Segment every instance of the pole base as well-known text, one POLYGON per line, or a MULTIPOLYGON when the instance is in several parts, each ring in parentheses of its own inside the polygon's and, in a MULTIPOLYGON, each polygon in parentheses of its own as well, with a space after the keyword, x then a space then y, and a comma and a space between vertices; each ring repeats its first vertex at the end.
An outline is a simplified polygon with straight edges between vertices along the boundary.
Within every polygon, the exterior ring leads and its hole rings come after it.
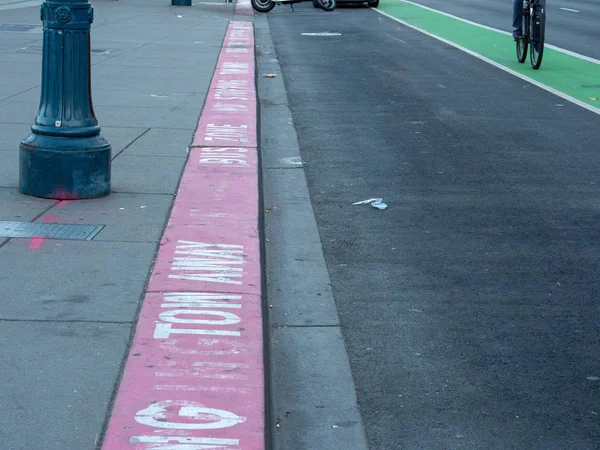
POLYGON ((64 200, 89 199, 105 196, 110 193, 111 157, 111 147, 109 142, 99 134, 91 137, 69 138, 41 135, 34 133, 20 143, 19 178, 19 192, 36 197, 64 200))

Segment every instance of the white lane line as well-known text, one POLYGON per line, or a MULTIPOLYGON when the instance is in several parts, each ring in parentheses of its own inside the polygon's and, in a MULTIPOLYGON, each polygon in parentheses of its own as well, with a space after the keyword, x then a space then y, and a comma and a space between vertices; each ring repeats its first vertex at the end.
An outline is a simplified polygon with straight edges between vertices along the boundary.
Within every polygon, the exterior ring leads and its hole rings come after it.
POLYGON ((561 7, 560 9, 566 11, 577 13, 581 12, 578 10, 567 8, 561 7))
POLYGON ((491 65, 497 68, 517 77, 570 102, 575 104, 596 114, 600 115, 600 109, 595 107, 555 89, 500 64, 486 57, 450 41, 435 35, 429 32, 390 15, 378 9, 374 9, 379 13, 395 21, 424 34, 454 47, 491 65))
MULTIPOLYGON (((454 19, 485 29, 503 34, 508 36, 512 36, 511 33, 465 19, 442 11, 431 8, 409 0, 400 0, 401 2, 410 4, 454 19)), ((580 59, 600 65, 600 60, 577 53, 569 50, 546 43, 545 44, 545 48, 549 48, 580 59)), ((374 10, 385 15, 388 15, 377 9, 374 10)), ((392 16, 388 16, 394 19, 392 16)))

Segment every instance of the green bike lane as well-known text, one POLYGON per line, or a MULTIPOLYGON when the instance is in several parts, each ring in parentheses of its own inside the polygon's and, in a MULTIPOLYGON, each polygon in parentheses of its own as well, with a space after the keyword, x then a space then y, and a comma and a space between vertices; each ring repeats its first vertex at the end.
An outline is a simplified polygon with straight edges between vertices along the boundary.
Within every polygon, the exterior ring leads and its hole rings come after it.
POLYGON ((511 37, 501 32, 461 20, 457 18, 419 6, 413 3, 400 0, 382 0, 379 6, 379 12, 408 26, 426 33, 455 46, 500 68, 526 80, 596 113, 600 114, 600 64, 551 48, 545 48, 542 65, 539 70, 533 70, 529 64, 529 57, 523 65, 517 62, 514 42, 511 37))

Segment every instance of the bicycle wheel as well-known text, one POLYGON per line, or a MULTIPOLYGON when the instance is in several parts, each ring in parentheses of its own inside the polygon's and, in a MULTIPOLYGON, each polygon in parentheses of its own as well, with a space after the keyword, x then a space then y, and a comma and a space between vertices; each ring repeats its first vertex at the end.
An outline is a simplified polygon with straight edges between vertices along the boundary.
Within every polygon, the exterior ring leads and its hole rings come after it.
POLYGON ((320 8, 326 11, 333 11, 336 7, 336 0, 317 0, 318 3, 320 8))
POLYGON ((523 14, 522 27, 522 36, 515 39, 516 44, 517 58, 519 63, 524 63, 527 57, 528 44, 529 36, 529 11, 530 10, 526 9, 523 14))
POLYGON ((531 32, 530 59, 532 68, 536 70, 540 67, 542 60, 544 48, 545 32, 545 11, 542 6, 538 6, 533 9, 533 13, 531 17, 531 32))

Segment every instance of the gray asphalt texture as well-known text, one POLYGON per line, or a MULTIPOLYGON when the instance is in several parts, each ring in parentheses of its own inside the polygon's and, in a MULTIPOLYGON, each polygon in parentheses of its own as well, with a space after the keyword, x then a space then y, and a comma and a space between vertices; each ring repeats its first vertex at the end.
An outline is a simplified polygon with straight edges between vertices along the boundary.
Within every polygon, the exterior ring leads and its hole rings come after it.
POLYGON ((368 438, 371 449, 600 449, 600 338, 597 330, 600 319, 600 226, 600 161, 597 136, 600 117, 498 70, 447 45, 406 28, 365 8, 339 8, 336 15, 314 10, 310 4, 300 4, 293 15, 288 8, 276 8, 268 17, 291 107, 307 179, 368 438), (373 197, 383 197, 389 208, 384 211, 351 203, 373 197), (300 36, 302 32, 339 31, 343 36, 300 36))
MULTIPOLYGON (((547 2, 546 42, 596 59, 600 59, 600 25, 600 3, 596 0, 551 0, 547 2), (567 8, 578 12, 564 10, 560 8, 567 8)), ((512 33, 512 4, 510 0, 500 2, 496 0, 479 0, 475 2, 467 2, 440 0, 415 0, 416 3, 466 19, 512 33)))

